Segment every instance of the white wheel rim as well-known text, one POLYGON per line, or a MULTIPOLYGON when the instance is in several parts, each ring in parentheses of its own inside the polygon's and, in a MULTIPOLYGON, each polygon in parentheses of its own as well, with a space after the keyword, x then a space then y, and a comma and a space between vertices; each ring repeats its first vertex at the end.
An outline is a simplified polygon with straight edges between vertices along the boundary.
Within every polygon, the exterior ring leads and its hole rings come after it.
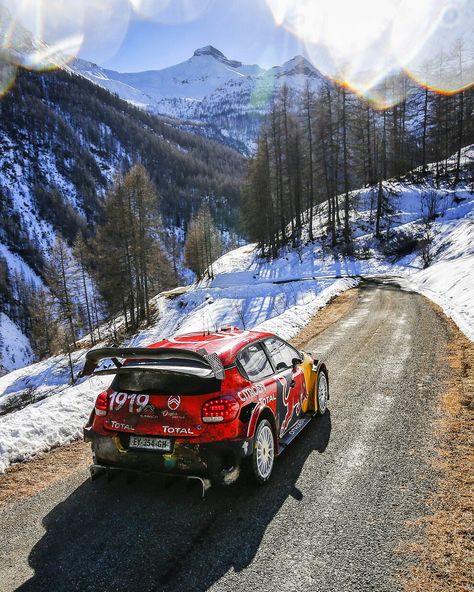
POLYGON ((266 479, 270 474, 272 470, 274 458, 274 446, 273 433, 269 426, 265 425, 257 432, 255 447, 256 447, 256 461, 257 467, 260 477, 266 479))
POLYGON ((318 384, 318 405, 320 413, 324 413, 327 407, 328 391, 328 387, 327 380, 325 374, 321 374, 318 384))

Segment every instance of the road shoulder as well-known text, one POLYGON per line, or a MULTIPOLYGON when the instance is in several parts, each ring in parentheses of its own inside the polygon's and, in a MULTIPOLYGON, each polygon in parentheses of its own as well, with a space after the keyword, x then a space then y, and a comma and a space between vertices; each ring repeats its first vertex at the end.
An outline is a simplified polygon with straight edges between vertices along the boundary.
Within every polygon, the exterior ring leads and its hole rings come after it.
POLYGON ((472 591, 474 567, 474 499, 472 495, 474 490, 473 451, 474 391, 474 344, 464 336, 452 320, 447 318, 440 307, 429 301, 433 309, 448 324, 449 336, 448 350, 449 374, 443 393, 437 401, 437 420, 433 423, 438 445, 434 458, 434 468, 440 476, 433 493, 427 504, 430 514, 419 519, 416 525, 424 527, 426 534, 426 544, 417 546, 409 550, 417 556, 417 563, 404 583, 405 592, 445 592, 449 590, 461 592, 472 591))
POLYGON ((90 463, 91 458, 90 445, 80 441, 71 444, 56 448, 30 461, 22 463, 16 463, 9 467, 5 473, 0 475, 0 512, 12 504, 29 497, 37 495, 44 490, 74 474, 84 470, 90 463))

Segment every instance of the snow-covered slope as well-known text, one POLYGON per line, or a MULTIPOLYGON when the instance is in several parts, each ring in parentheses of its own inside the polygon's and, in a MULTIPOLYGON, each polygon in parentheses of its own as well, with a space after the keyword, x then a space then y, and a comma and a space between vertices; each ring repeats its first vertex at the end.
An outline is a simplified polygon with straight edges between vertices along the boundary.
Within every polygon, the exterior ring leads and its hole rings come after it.
POLYGON ((437 222, 433 248, 437 254, 429 267, 410 276, 411 285, 420 292, 442 307, 445 313, 453 319, 470 340, 474 342, 474 202, 471 194, 463 205, 453 210, 448 210, 445 215, 437 222), (463 208, 469 209, 464 220, 449 218, 463 208))
POLYGON ((256 65, 246 65, 234 60, 230 60, 214 47, 206 46, 195 51, 193 56, 184 62, 161 70, 135 73, 124 73, 103 69, 91 63, 76 59, 70 66, 73 70, 127 100, 155 112, 179 119, 203 122, 212 126, 221 133, 224 140, 236 142, 248 151, 252 150, 263 117, 268 111, 274 98, 285 83, 293 94, 302 92, 308 82, 312 90, 316 90, 325 78, 303 56, 297 56, 282 65, 265 70, 256 65))
MULTIPOLYGON (((71 244, 79 229, 94 225, 101 216, 102 199, 117 172, 127 171, 132 164, 140 161, 146 167, 159 191, 164 222, 169 224, 171 237, 177 217, 184 224, 190 212, 212 193, 225 210, 226 226, 232 218, 229 212, 235 210, 242 167, 242 156, 229 148, 177 128, 167 121, 135 108, 81 77, 62 71, 42 73, 20 71, 14 86, 0 101, 0 310, 18 325, 18 314, 10 309, 23 306, 13 286, 18 278, 24 283, 42 287, 45 270, 45 262, 59 233, 71 244)), ((12 369, 21 365, 25 357, 8 355, 8 363, 0 362, 0 367, 12 369)), ((6 341, 7 335, 5 322, 0 325, 0 340, 6 341)), ((177 229, 175 236, 183 238, 182 229, 177 229)))
POLYGON ((33 357, 29 340, 11 320, 6 314, 0 312, 0 373, 8 372, 31 364, 33 357))
POLYGON ((119 80, 118 77, 114 77, 115 72, 110 72, 109 78, 109 72, 90 62, 77 58, 73 62, 69 67, 77 74, 81 75, 93 82, 101 86, 112 93, 119 95, 123 99, 139 107, 146 108, 152 107, 153 99, 140 90, 119 80))
MULTIPOLYGON (((273 262, 260 259, 254 245, 246 245, 225 255, 213 265, 215 277, 189 287, 156 297, 153 302, 157 315, 154 325, 140 332, 123 345, 146 345, 176 333, 215 329, 229 324, 248 328, 261 327, 291 339, 330 298, 357 283, 361 276, 380 275, 402 276, 407 284, 439 303, 470 339, 474 341, 474 147, 467 147, 462 154, 463 172, 460 182, 454 187, 451 174, 437 183, 434 174, 429 174, 422 183, 413 174, 401 182, 385 182, 384 191, 391 199, 390 231, 393 238, 384 247, 374 238, 373 203, 378 188, 367 188, 351 194, 357 208, 352 224, 356 254, 363 254, 363 258, 347 257, 326 247, 326 213, 324 205, 317 209, 314 228, 315 242, 301 245, 298 249, 284 249, 273 262), (398 258, 386 251, 397 242, 397 236, 419 240, 427 230, 432 235, 430 264, 425 270, 419 249, 409 250, 398 258), (432 220, 426 221, 431 207, 435 214, 432 220)), ((106 379, 82 380, 70 387, 68 364, 65 355, 56 357, 0 377, 0 471, 15 461, 27 459, 35 454, 79 437, 95 396, 105 385, 106 379)), ((83 363, 85 350, 75 352, 73 360, 76 375, 83 363)), ((448 167, 456 164, 454 158, 448 161, 448 167)))

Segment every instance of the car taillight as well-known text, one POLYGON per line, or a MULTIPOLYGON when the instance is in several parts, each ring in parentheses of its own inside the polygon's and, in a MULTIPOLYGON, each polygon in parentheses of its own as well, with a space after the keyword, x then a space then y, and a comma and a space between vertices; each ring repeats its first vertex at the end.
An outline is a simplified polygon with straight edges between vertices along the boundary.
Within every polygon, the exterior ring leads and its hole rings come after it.
POLYGON ((97 397, 95 404, 95 411, 96 415, 101 416, 105 416, 107 413, 108 397, 108 393, 109 392, 105 391, 100 393, 97 397))
POLYGON ((232 421, 237 417, 240 409, 238 402, 231 396, 220 397, 206 402, 202 408, 202 420, 206 423, 216 423, 232 421))

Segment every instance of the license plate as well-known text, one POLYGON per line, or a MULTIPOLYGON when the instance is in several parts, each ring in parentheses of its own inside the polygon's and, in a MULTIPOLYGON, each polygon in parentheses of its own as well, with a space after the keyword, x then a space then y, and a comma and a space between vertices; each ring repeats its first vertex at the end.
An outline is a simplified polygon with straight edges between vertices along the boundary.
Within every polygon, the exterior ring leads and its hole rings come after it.
POLYGON ((140 449, 144 449, 164 451, 171 451, 171 442, 169 439, 161 438, 153 438, 147 437, 131 436, 129 443, 129 448, 140 449))

